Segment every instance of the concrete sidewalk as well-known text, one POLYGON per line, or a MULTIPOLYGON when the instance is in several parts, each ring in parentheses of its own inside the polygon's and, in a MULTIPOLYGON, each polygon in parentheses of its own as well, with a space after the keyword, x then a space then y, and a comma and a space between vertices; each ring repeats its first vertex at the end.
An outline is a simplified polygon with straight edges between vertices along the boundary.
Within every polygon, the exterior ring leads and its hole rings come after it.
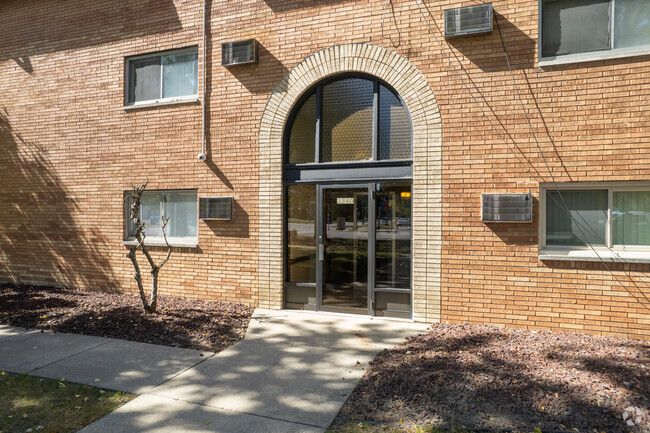
POLYGON ((214 353, 90 336, 71 334, 53 333, 48 331, 28 330, 0 325, 0 370, 58 379, 64 378, 68 381, 139 394, 145 393, 195 365, 214 355, 214 353))
MULTIPOLYGON (((152 389, 146 389, 143 394, 112 413, 83 429, 81 433, 100 432, 124 433, 157 432, 297 433, 323 432, 330 424, 378 351, 402 343, 406 336, 424 332, 428 326, 409 322, 307 312, 256 310, 244 340, 214 356, 204 356, 194 365, 152 389)), ((79 356, 102 348, 101 344, 84 350, 79 356)), ((0 369, 6 355, 0 350, 0 369)), ((0 338, 0 346, 4 347, 4 342, 13 337, 0 338)), ((66 361, 62 359, 56 363, 60 368, 66 361)), ((129 351, 119 354, 125 359, 129 351)), ((108 386, 103 382, 93 385, 108 386)), ((88 341, 88 345, 99 343, 88 341)))

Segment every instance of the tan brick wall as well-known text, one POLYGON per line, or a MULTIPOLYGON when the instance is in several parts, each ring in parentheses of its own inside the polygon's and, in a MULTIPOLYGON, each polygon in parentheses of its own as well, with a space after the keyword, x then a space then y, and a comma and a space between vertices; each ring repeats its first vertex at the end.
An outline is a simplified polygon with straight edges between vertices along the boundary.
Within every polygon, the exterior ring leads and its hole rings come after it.
POLYGON ((161 273, 161 294, 246 302, 257 305, 257 196, 258 192, 256 130, 259 114, 250 109, 256 98, 252 93, 238 88, 226 107, 222 102, 232 89, 224 81, 219 52, 213 51, 213 73, 210 103, 210 164, 199 163, 196 158, 201 149, 201 108, 199 104, 124 111, 124 57, 201 44, 201 1, 159 1, 130 0, 114 2, 92 1, 54 2, 10 1, 0 4, 0 129, 2 181, 0 192, 0 279, 108 290, 136 290, 123 242, 123 193, 132 184, 149 180, 149 189, 196 188, 200 195, 234 195, 236 216, 232 222, 199 222, 199 248, 177 249, 161 273))
MULTIPOLYGON (((650 314, 618 281, 638 297, 640 289, 649 295, 650 278, 648 265, 616 265, 613 276, 594 263, 537 261, 537 217, 532 225, 485 225, 480 222, 480 192, 532 192, 538 200, 538 185, 550 177, 517 98, 498 33, 480 37, 436 42, 429 32, 416 4, 423 4, 435 31, 443 26, 443 9, 475 3, 460 1, 399 0, 389 3, 381 33, 385 1, 353 0, 312 1, 254 0, 211 2, 209 105, 211 164, 197 163, 201 132, 199 104, 123 112, 124 56, 201 44, 201 4, 198 0, 128 1, 53 1, 44 6, 34 0, 7 0, 0 5, 0 279, 106 289, 134 290, 122 240, 122 192, 133 182, 149 178, 152 188, 197 188, 200 195, 235 195, 237 205, 235 220, 229 223, 199 223, 199 248, 177 251, 162 276, 163 293, 259 304, 258 247, 261 241, 260 167, 271 162, 260 151, 259 136, 262 116, 273 89, 303 59, 333 46, 368 42, 396 52, 421 72, 435 95, 442 120, 442 182, 426 188, 442 188, 442 219, 441 320, 650 338, 650 314), (259 65, 228 69, 219 66, 219 43, 255 37, 261 44, 259 65), (476 103, 449 64, 448 55, 474 96, 476 103)), ((649 179, 650 60, 648 56, 537 68, 538 1, 493 1, 519 91, 544 155, 557 181, 641 181, 649 179)))

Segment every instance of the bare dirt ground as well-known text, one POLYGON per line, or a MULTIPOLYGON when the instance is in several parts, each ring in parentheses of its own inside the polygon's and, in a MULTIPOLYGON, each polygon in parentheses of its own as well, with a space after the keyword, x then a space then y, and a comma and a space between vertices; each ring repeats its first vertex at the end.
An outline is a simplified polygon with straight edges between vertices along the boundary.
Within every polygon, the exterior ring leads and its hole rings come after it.
POLYGON ((645 341, 548 332, 540 332, 461 324, 435 324, 428 333, 410 339, 404 344, 379 354, 340 412, 339 417, 357 420, 404 423, 444 427, 463 426, 469 429, 531 429, 616 433, 621 432, 650 432, 650 342, 645 341))
POLYGON ((214 302, 176 298, 159 297, 159 314, 146 314, 142 308, 139 299, 135 295, 4 284, 0 286, 0 324, 22 327, 50 330, 63 333, 74 333, 201 350, 220 351, 236 343, 244 337, 253 309, 241 304, 214 302))

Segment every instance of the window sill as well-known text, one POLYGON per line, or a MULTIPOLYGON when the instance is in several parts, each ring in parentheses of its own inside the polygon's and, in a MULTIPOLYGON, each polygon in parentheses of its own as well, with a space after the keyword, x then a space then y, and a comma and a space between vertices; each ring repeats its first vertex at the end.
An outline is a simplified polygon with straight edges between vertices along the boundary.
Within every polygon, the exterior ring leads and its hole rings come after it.
POLYGON ((600 262, 601 260, 605 262, 638 263, 650 263, 650 251, 624 251, 596 250, 596 253, 592 250, 570 250, 544 249, 539 251, 538 257, 540 261, 579 261, 600 262))
POLYGON ((650 47, 645 46, 643 47, 637 47, 613 50, 576 54, 572 54, 555 57, 540 58, 538 66, 541 68, 552 66, 605 60, 632 57, 646 55, 650 55, 650 47))
MULTIPOLYGON (((198 245, 198 239, 192 238, 193 239, 181 240, 173 239, 169 239, 169 245, 173 247, 184 248, 196 248, 198 245)), ((165 241, 161 239, 153 239, 151 240, 145 240, 145 245, 155 247, 166 247, 165 241)), ((127 240, 123 241, 123 245, 128 246, 134 246, 138 245, 138 240, 127 240)))
POLYGON ((200 102, 197 96, 193 96, 191 97, 183 98, 179 98, 164 100, 159 100, 149 101, 137 103, 132 104, 121 107, 123 111, 131 111, 144 108, 160 107, 167 106, 179 105, 184 104, 194 104, 200 102))

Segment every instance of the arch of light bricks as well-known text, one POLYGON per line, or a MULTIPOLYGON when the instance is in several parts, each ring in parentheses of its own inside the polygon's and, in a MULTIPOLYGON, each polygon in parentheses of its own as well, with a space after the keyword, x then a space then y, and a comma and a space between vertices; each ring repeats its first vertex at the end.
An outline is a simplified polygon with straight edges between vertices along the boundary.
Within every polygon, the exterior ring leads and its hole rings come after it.
POLYGON ((410 62, 395 52, 376 45, 366 44, 348 44, 335 46, 316 52, 294 67, 273 90, 262 116, 259 136, 260 166, 259 215, 259 307, 264 308, 279 309, 283 307, 283 160, 283 133, 290 112, 299 97, 315 83, 326 77, 345 72, 362 72, 378 77, 390 85, 400 94, 409 110, 413 126, 413 211, 412 218, 413 240, 413 308, 415 321, 440 321, 441 252, 442 246, 442 203, 441 168, 442 125, 438 106, 432 90, 422 73, 410 62))

